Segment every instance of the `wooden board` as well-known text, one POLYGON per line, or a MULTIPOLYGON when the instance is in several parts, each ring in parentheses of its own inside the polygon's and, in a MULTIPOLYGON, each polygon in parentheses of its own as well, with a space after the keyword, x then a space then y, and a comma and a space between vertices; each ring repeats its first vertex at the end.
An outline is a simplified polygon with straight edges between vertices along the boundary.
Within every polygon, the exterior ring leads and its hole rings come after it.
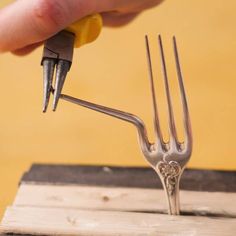
MULTIPOLYGON (((22 182, 26 182, 60 184, 74 184, 90 186, 120 187, 163 189, 159 178, 153 169, 145 167, 123 167, 101 166, 71 165, 33 164, 29 171, 25 173, 21 181, 22 182)), ((224 192, 236 192, 236 171, 222 171, 210 170, 190 169, 186 169, 181 178, 181 189, 197 191, 224 192)))
MULTIPOLYGON (((167 213, 167 204, 164 192, 163 190, 138 188, 104 187, 88 186, 68 185, 64 186, 62 185, 22 184, 19 189, 13 205, 16 206, 51 207, 58 208, 62 207, 66 208, 104 210, 126 211, 141 212, 150 212, 167 213)), ((208 192, 182 191, 180 192, 181 204, 181 210, 183 214, 192 215, 202 215, 221 216, 236 217, 236 193, 208 192)))
POLYGON ((159 180, 153 170, 146 168, 134 168, 112 167, 35 165, 23 176, 13 205, 7 209, 0 225, 0 234, 43 235, 69 235, 96 236, 101 235, 120 236, 125 235, 152 236, 193 236, 198 235, 211 236, 234 236, 236 231, 236 189, 235 185, 236 172, 192 170, 187 170, 183 178, 181 196, 181 216, 170 216, 166 214, 167 206, 164 191, 155 187, 161 188, 159 180))
POLYGON ((72 209, 18 207, 10 207, 7 211, 2 223, 1 229, 3 233, 13 232, 17 233, 39 235, 62 235, 97 236, 131 236, 162 236, 166 235, 185 236, 197 236, 201 235, 208 236, 231 236, 235 235, 236 229, 236 219, 213 218, 196 216, 170 216, 162 214, 138 213, 125 212, 87 211, 72 209))

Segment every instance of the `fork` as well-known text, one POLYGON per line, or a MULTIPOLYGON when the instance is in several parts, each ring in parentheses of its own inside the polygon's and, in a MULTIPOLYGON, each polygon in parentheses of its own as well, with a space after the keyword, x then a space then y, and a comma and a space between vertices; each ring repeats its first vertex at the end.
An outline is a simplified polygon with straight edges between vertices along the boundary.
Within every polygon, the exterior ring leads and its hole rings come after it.
POLYGON ((152 97, 154 115, 155 143, 150 143, 147 134, 147 130, 143 121, 137 116, 126 112, 103 106, 86 101, 66 95, 61 94, 61 98, 65 100, 73 103, 120 119, 131 123, 136 126, 138 133, 139 141, 142 152, 149 165, 153 168, 160 178, 167 197, 168 207, 168 213, 171 215, 180 215, 179 186, 181 176, 190 158, 192 151, 192 134, 189 113, 182 75, 177 48, 176 38, 173 36, 173 48, 180 93, 183 115, 183 121, 185 141, 181 142, 178 140, 174 117, 168 78, 163 46, 161 37, 159 34, 158 38, 164 83, 168 109, 169 140, 168 142, 164 142, 160 126, 157 104, 154 86, 154 80, 150 50, 148 36, 145 36, 146 47, 150 81, 152 97))

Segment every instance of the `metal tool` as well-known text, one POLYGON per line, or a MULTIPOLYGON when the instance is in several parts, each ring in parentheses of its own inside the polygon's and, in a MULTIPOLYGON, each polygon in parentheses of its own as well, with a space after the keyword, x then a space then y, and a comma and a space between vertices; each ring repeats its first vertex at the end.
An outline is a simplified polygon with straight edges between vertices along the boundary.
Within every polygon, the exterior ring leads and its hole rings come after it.
POLYGON ((169 214, 174 215, 180 215, 179 190, 179 185, 180 179, 186 165, 190 158, 192 150, 192 136, 189 113, 188 109, 186 96, 182 76, 179 59, 175 37, 173 37, 173 43, 176 66, 183 111, 183 120, 185 137, 185 141, 181 143, 178 139, 175 125, 168 79, 163 47, 162 43, 161 36, 158 37, 163 73, 168 108, 169 126, 169 131, 170 137, 167 143, 164 142, 160 126, 154 84, 152 65, 148 39, 146 35, 146 44, 150 78, 154 115, 154 122, 156 139, 155 143, 150 143, 148 139, 146 128, 144 122, 138 117, 132 114, 92 103, 66 95, 61 95, 62 99, 87 108, 118 118, 131 123, 135 125, 138 131, 139 140, 142 152, 146 160, 159 176, 162 182, 168 200, 169 210, 169 214))
POLYGON ((46 112, 49 103, 51 91, 54 93, 53 106, 53 111, 55 111, 59 100, 60 96, 67 74, 70 69, 72 63, 74 47, 78 48, 85 44, 89 43, 93 41, 97 38, 101 31, 102 25, 102 19, 100 15, 96 14, 97 15, 88 16, 78 21, 71 25, 66 29, 58 33, 46 41, 44 46, 43 55, 41 63, 44 69, 44 85, 43 108, 43 112, 46 112), (56 75, 55 84, 53 90, 53 84, 54 70, 56 66, 56 75))

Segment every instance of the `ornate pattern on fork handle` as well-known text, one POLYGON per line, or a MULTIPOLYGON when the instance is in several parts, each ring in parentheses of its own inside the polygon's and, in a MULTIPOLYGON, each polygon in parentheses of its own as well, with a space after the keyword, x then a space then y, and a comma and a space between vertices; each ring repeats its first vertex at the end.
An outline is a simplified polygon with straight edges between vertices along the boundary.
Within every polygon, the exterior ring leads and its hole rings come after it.
POLYGON ((160 178, 162 182, 163 187, 165 190, 167 196, 169 207, 169 214, 175 214, 173 215, 179 214, 180 207, 179 200, 179 183, 182 171, 181 172, 181 167, 178 162, 174 161, 162 161, 158 163, 156 167, 156 171, 160 178))

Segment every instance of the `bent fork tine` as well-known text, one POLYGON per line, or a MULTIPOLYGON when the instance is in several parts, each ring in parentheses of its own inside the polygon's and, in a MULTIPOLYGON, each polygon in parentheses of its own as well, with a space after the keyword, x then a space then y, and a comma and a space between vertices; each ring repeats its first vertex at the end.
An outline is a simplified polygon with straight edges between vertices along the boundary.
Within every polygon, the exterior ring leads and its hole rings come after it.
POLYGON ((183 80, 180 64, 178 53, 177 45, 175 35, 173 38, 173 46, 175 58, 176 68, 179 84, 181 98, 182 102, 183 112, 184 130, 185 134, 185 139, 184 143, 185 147, 184 146, 185 151, 189 153, 189 155, 191 154, 192 150, 192 135, 190 118, 187 101, 184 85, 183 80))
MULTIPOLYGON (((84 107, 104 114, 120 119, 126 121, 135 125, 138 131, 140 144, 142 151, 145 156, 147 156, 150 151, 152 144, 151 145, 148 139, 147 132, 147 131, 143 121, 138 117, 130 113, 111 108, 96 104, 76 98, 64 94, 60 94, 60 98, 64 100, 84 107)), ((151 164, 151 160, 147 160, 150 162, 151 164)))

